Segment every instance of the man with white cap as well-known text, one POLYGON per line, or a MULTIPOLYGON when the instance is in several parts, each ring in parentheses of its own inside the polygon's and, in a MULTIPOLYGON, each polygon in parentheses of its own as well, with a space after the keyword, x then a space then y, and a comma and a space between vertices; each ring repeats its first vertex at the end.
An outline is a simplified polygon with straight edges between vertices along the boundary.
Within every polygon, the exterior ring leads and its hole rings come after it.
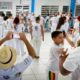
POLYGON ((2 39, 0 41, 0 46, 1 44, 0 51, 0 80, 21 80, 22 79, 22 75, 21 75, 31 63, 32 62, 32 58, 35 58, 35 51, 34 50, 28 41, 24 33, 19 33, 20 38, 19 39, 23 41, 25 44, 29 54, 29 56, 25 58, 22 62, 18 63, 16 62, 17 54, 16 50, 14 46, 12 47, 8 45, 2 45, 4 42, 9 41, 14 38, 12 38, 13 32, 8 32, 6 36, 2 39))

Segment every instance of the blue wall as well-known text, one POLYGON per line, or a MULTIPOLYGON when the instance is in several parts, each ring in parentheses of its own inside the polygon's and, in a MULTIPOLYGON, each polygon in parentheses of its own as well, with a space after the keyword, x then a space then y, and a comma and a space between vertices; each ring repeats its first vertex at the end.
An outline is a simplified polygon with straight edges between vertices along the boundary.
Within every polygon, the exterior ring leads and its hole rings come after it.
POLYGON ((76 4, 76 0, 71 0, 70 7, 70 11, 72 12, 73 18, 75 14, 76 4))
POLYGON ((35 11, 35 0, 31 0, 31 12, 34 13, 35 11))

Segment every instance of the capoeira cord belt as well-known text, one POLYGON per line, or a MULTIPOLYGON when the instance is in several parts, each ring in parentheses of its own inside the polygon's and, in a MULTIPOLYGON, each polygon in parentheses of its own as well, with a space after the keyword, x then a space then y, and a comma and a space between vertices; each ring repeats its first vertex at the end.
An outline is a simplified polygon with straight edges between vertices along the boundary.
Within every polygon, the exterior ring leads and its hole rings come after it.
POLYGON ((49 75, 49 80, 55 80, 55 73, 52 73, 50 70, 49 75))

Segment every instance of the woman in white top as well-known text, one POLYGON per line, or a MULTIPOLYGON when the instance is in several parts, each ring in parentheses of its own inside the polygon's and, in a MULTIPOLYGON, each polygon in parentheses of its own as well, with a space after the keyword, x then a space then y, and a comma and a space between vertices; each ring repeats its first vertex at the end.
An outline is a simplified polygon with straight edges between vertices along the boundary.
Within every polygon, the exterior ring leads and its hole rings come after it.
MULTIPOLYGON (((17 17, 16 17, 13 22, 14 29, 13 30, 13 31, 15 35, 21 32, 23 32, 23 28, 24 26, 20 23, 20 19, 17 17)), ((25 53, 23 42, 22 42, 19 40, 15 38, 16 46, 16 47, 20 48, 16 51, 19 51, 21 54, 19 55, 24 55, 25 53), (21 52, 22 52, 23 53, 21 53, 21 52)), ((14 38, 14 35, 13 36, 14 38)))
POLYGON ((74 43, 72 42, 74 41, 71 41, 67 33, 68 29, 65 23, 66 23, 66 17, 64 16, 62 17, 60 17, 56 30, 58 30, 63 31, 64 35, 64 36, 72 47, 75 47, 74 43))
POLYGON ((43 27, 40 23, 40 17, 36 17, 36 22, 32 23, 32 26, 30 32, 31 30, 32 43, 34 48, 36 52, 36 56, 37 54, 36 58, 39 58, 40 49, 42 40, 44 41, 44 32, 43 27))

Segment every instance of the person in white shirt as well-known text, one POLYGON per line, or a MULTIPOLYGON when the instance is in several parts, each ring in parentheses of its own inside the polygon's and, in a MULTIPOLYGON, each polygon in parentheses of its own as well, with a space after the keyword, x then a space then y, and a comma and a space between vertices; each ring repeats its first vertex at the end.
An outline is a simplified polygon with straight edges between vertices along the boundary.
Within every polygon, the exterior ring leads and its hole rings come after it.
POLYGON ((52 35, 52 39, 54 43, 53 43, 51 48, 50 51, 50 56, 49 69, 49 80, 58 80, 59 74, 59 59, 60 53, 59 55, 59 50, 63 48, 62 47, 64 42, 64 37, 63 32, 59 31, 56 31, 52 32, 52 33, 51 37, 52 35))
POLYGON ((58 23, 60 16, 61 18, 61 13, 58 12, 57 15, 57 23, 58 23))
POLYGON ((35 18, 36 18, 34 13, 33 12, 30 18, 32 22, 35 22, 35 18))
POLYGON ((72 47, 76 47, 75 46, 74 42, 70 39, 68 33, 67 34, 68 29, 66 25, 66 17, 64 15, 62 18, 61 16, 57 25, 56 30, 58 30, 63 31, 64 35, 64 36, 68 42, 72 47))
POLYGON ((14 21, 12 14, 8 14, 7 18, 8 16, 8 18, 6 22, 7 24, 6 23, 7 29, 8 30, 12 30, 13 28, 13 19, 14 21))
POLYGON ((36 58, 39 58, 40 49, 42 41, 43 40, 44 42, 44 34, 43 25, 40 24, 40 17, 36 17, 36 22, 34 22, 32 23, 32 27, 30 28, 32 41, 32 44, 36 52, 36 56, 37 54, 36 58))
POLYGON ((73 41, 76 43, 80 35, 80 16, 79 16, 75 19, 74 28, 74 32, 73 41))
MULTIPOLYGON (((1 56, 0 57, 1 57, 2 57, 3 62, 2 60, 1 62, 1 58, 0 61, 0 80, 22 80, 22 74, 27 68, 31 63, 32 62, 32 58, 35 58, 35 52, 31 45, 27 39, 24 33, 19 33, 20 38, 19 39, 23 41, 25 43, 26 47, 27 51, 28 49, 29 56, 27 57, 22 61, 18 63, 15 63, 13 66, 12 63, 10 63, 13 57, 11 57, 9 61, 5 63, 1 63, 4 62, 3 58, 5 57, 7 59, 5 61, 9 59, 6 57, 11 55, 10 54, 5 56, 3 56, 3 57, 1 56), (12 65, 9 67, 8 64, 12 65), (2 69, 1 67, 2 65, 3 67, 2 69)), ((12 32, 8 32, 6 36, 4 38, 0 39, 0 48, 5 45, 13 48, 15 49, 16 53, 18 52, 16 50, 18 49, 19 48, 15 48, 14 45, 10 46, 9 44, 6 44, 6 42, 11 42, 9 43, 13 42, 12 39, 14 40, 12 36, 14 33, 12 32)), ((6 52, 3 52, 3 54, 4 55, 4 54, 8 53, 4 50, 6 49, 2 49, 6 52)), ((11 51, 13 49, 9 49, 12 54, 13 51, 11 51)), ((1 55, 3 55, 1 53, 0 55, 1 55)))
POLYGON ((40 16, 40 25, 41 23, 44 27, 45 21, 45 20, 43 16, 41 14, 40 16))
MULTIPOLYGON (((24 26, 21 22, 20 24, 20 20, 19 17, 15 17, 14 21, 13 22, 13 30, 10 30, 17 34, 21 32, 23 32, 24 28, 24 26)), ((16 47, 20 48, 16 51, 19 51, 20 55, 23 55, 24 57, 25 53, 23 42, 19 41, 21 40, 15 39, 15 43, 16 47)))
POLYGON ((0 14, 0 37, 2 37, 1 33, 2 35, 1 31, 2 33, 3 28, 3 24, 4 18, 2 15, 2 11, 0 14))
POLYGON ((55 31, 57 26, 57 18, 56 13, 53 17, 52 16, 50 20, 51 28, 51 32, 55 31))
POLYGON ((70 74, 71 72, 72 74, 72 79, 70 80, 80 80, 80 40, 78 40, 77 45, 77 47, 72 50, 67 52, 67 51, 62 50, 61 54, 62 52, 62 54, 59 59, 59 67, 61 74, 65 76, 70 74))

